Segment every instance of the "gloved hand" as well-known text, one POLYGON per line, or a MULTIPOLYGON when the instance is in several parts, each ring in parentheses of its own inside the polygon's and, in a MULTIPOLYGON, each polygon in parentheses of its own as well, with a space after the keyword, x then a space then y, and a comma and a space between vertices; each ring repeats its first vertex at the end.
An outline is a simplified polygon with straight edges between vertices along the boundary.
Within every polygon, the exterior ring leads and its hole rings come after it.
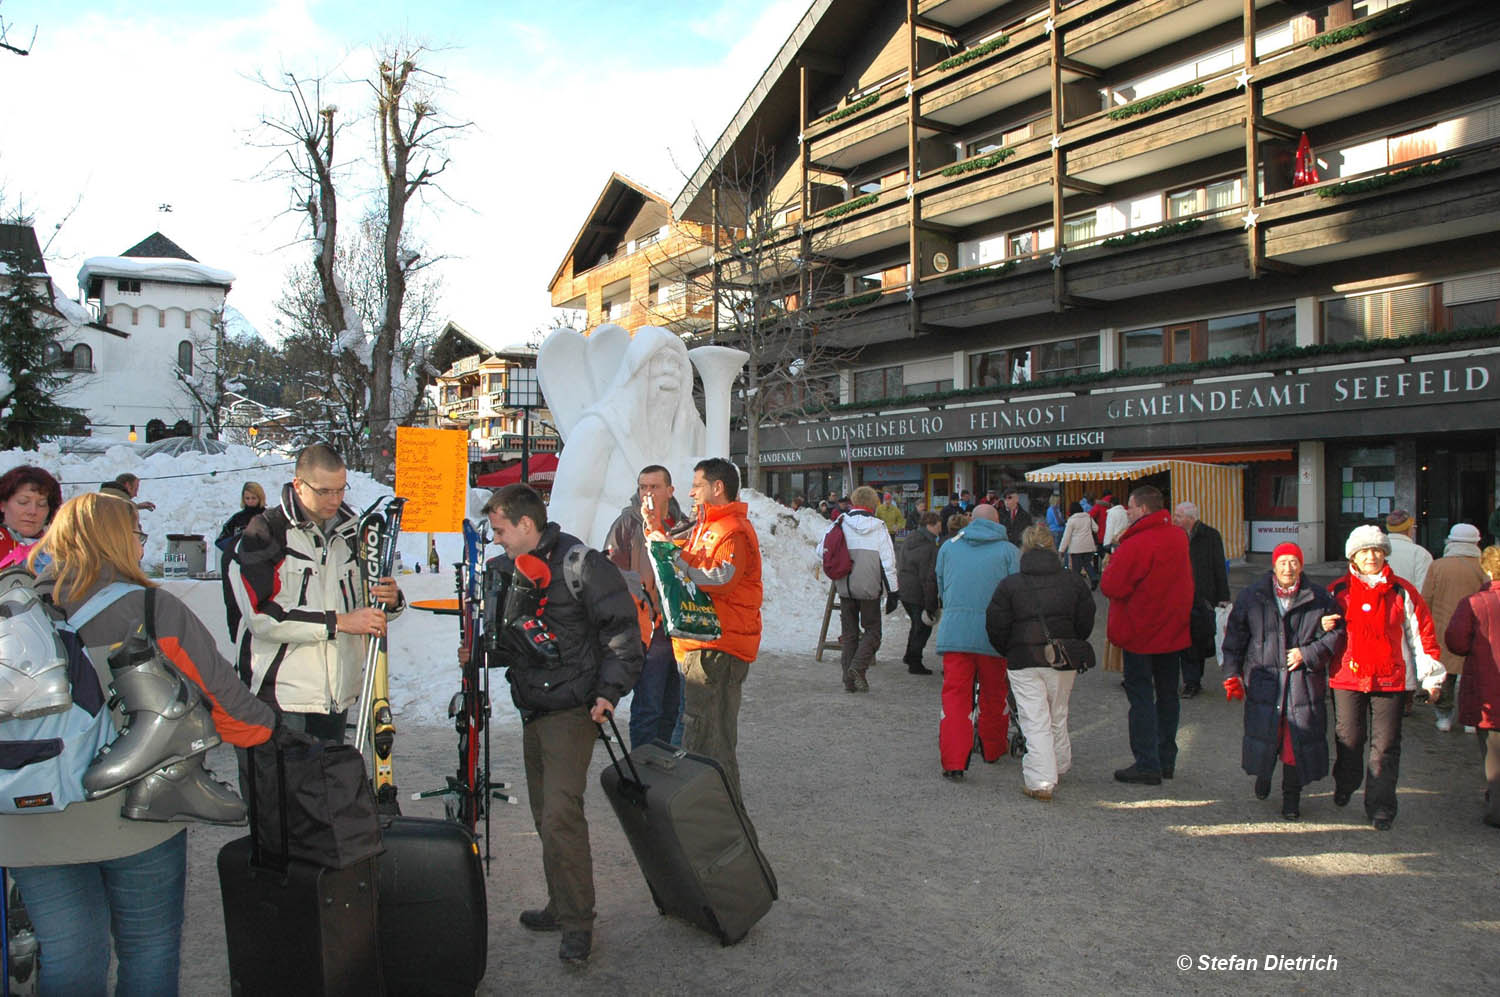
POLYGON ((1223 685, 1227 701, 1245 700, 1245 691, 1241 679, 1237 676, 1232 676, 1224 680, 1223 685))
POLYGON ((940 611, 924 611, 921 615, 922 622, 930 627, 936 626, 938 622, 940 611))
POLYGON ((893 613, 899 604, 899 596, 895 591, 887 594, 884 612, 887 615, 893 613))

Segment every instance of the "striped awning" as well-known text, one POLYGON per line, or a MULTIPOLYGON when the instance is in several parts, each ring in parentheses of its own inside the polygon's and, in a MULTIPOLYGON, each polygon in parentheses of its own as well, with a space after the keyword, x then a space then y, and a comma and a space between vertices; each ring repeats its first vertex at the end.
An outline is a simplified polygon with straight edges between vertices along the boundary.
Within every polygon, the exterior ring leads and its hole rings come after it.
POLYGON ((1036 482, 1102 481, 1116 481, 1133 480, 1170 469, 1172 461, 1165 459, 1121 461, 1065 462, 1026 472, 1026 480, 1036 482))
POLYGON ((1130 459, 1147 460, 1183 460, 1201 463, 1238 464, 1257 462, 1282 462, 1294 460, 1294 454, 1291 449, 1283 448, 1262 449, 1170 454, 1150 453, 1138 455, 1130 455, 1130 459))

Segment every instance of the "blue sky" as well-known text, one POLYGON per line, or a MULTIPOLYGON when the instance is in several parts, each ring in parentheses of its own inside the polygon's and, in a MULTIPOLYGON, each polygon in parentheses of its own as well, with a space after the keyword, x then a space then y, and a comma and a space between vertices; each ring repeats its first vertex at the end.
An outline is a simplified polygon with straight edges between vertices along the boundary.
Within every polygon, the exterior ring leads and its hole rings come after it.
MULTIPOLYGON (((545 286, 611 171, 619 171, 672 198, 698 160, 694 137, 715 138, 806 9, 807 0, 708 2, 393 3, 380 0, 273 0, 245 3, 0 0, 0 12, 22 38, 39 28, 32 57, 0 59, 0 88, 31 97, 7 102, 8 140, 0 150, 0 184, 11 199, 24 195, 44 240, 71 209, 49 252, 52 276, 69 292, 84 257, 116 254, 158 227, 199 259, 238 275, 230 300, 267 334, 274 334, 273 306, 286 268, 306 254, 286 186, 260 176, 269 154, 254 146, 258 118, 281 108, 253 76, 320 72, 335 80, 358 79, 372 66, 372 45, 409 32, 437 50, 429 63, 450 84, 441 106, 477 127, 454 145, 446 186, 459 204, 435 203, 417 216, 417 231, 433 250, 454 257, 443 265, 447 315, 497 346, 515 342, 551 317, 545 286)), ((346 83, 331 96, 346 117, 364 114, 369 99, 359 83, 346 83)), ((350 155, 365 146, 369 125, 357 120, 341 142, 350 155)), ((343 217, 359 214, 350 196, 343 217)))

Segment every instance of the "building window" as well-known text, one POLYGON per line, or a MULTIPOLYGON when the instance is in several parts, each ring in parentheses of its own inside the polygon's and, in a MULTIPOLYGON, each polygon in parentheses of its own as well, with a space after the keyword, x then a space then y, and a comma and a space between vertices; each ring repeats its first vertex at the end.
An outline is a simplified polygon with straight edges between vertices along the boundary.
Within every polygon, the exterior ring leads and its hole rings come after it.
POLYGON ((1207 349, 1205 360, 1231 356, 1250 356, 1279 347, 1295 346, 1295 308, 1283 308, 1210 319, 1206 321, 1207 349))
POLYGON ((1168 219, 1177 219, 1200 215, 1219 217, 1246 203, 1243 177, 1235 176, 1216 180, 1177 191, 1169 191, 1167 195, 1168 219))
POLYGON ((184 311, 183 316, 183 326, 186 330, 191 328, 191 313, 184 311))
POLYGON ((903 368, 899 365, 854 372, 853 389, 855 402, 898 397, 903 394, 903 368))
POLYGON ((953 379, 946 379, 909 383, 904 385, 902 394, 908 396, 916 396, 953 390, 953 379))
POLYGON ((997 387, 1013 383, 1010 356, 1012 351, 1004 349, 975 354, 971 354, 968 359, 968 387, 997 387))
POLYGON ((158 311, 158 324, 160 328, 165 328, 166 324, 166 315, 165 311, 158 311))
POLYGON ((1037 380, 1052 377, 1093 372, 1099 370, 1099 339, 1097 335, 1082 337, 1040 344, 1031 347, 1028 365, 1030 379, 1037 380))
POLYGON ((193 345, 190 341, 184 340, 179 343, 177 351, 177 363, 180 370, 184 373, 191 373, 193 368, 193 345))
POLYGON ((1163 329, 1159 327, 1149 329, 1135 330, 1123 333, 1121 339, 1121 368, 1146 367, 1160 365, 1163 361, 1163 329))
POLYGON ((54 342, 50 342, 45 345, 43 353, 43 362, 49 366, 62 366, 63 356, 60 345, 54 342))
POLYGON ((1096 212, 1092 211, 1064 220, 1064 233, 1063 244, 1070 249, 1080 247, 1095 240, 1097 228, 1097 216, 1096 212))
POLYGON ((141 293, 141 281, 138 279, 118 279, 116 282, 118 293, 124 293, 137 294, 141 293))
POLYGON ((80 343, 74 346, 71 352, 71 365, 73 370, 92 371, 92 350, 88 345, 80 343))
POLYGON ((1323 301, 1323 336, 1325 344, 1394 338, 1431 331, 1433 315, 1433 288, 1429 285, 1323 301))
POLYGON ((1029 258, 1054 247, 1054 233, 1051 225, 1036 229, 1010 233, 1007 240, 1008 258, 1029 258))

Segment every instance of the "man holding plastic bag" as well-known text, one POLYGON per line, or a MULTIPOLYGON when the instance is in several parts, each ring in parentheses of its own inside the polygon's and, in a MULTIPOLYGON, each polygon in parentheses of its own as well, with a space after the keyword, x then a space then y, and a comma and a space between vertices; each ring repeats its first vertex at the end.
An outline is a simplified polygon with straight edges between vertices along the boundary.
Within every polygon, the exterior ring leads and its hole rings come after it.
POLYGON ((718 760, 736 797, 742 796, 736 755, 738 718, 742 686, 760 645, 762 591, 760 546, 745 503, 737 500, 740 476, 732 463, 722 458, 708 458, 695 466, 691 493, 698 523, 685 539, 669 539, 655 514, 645 524, 669 633, 685 679, 683 748, 718 760))

